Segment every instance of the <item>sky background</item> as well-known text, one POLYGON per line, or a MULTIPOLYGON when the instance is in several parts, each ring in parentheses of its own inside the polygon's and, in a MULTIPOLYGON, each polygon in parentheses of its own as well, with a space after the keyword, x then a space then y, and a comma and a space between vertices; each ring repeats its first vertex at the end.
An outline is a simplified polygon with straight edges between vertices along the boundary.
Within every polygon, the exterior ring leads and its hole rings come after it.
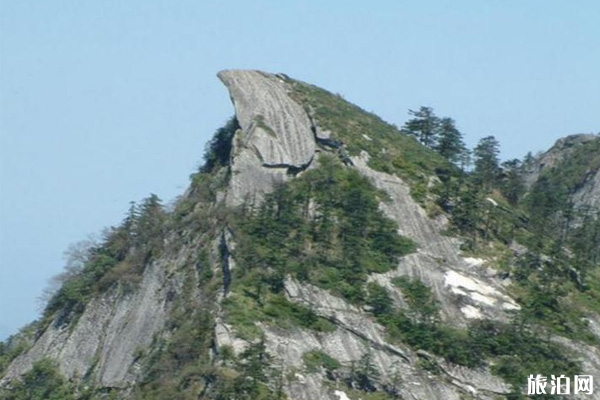
POLYGON ((69 245, 122 220, 130 202, 155 193, 168 202, 184 191, 190 174, 198 167, 206 140, 234 113, 227 93, 214 74, 225 68, 248 68, 283 73, 328 89, 400 126, 407 118, 407 110, 428 104, 441 116, 453 117, 471 147, 482 136, 494 135, 501 141, 503 158, 521 157, 529 151, 545 150, 561 135, 600 132, 600 2, 596 0, 416 1, 336 1, 82 1, 0 1, 0 341, 39 316, 41 292, 64 265, 63 252, 69 245))

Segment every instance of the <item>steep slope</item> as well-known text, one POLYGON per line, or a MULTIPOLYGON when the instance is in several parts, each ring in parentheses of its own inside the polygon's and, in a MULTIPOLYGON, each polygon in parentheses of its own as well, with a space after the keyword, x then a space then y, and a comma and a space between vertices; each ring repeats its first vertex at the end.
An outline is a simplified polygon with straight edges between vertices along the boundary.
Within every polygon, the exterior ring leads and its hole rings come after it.
MULTIPOLYGON (((134 291, 127 290, 123 285, 116 285, 89 302, 80 316, 72 321, 63 323, 64 316, 58 313, 36 339, 32 348, 18 357, 9 367, 5 373, 5 378, 17 377, 31 368, 35 361, 47 356, 57 361, 60 371, 68 377, 94 375, 94 379, 100 386, 117 387, 124 387, 136 381, 135 364, 137 351, 150 346, 156 333, 164 329, 168 313, 172 310, 173 296, 182 290, 182 283, 177 279, 169 279, 169 275, 181 267, 184 258, 177 254, 165 254, 160 258, 146 265, 141 280, 134 291)), ((180 249, 182 254, 194 252, 194 245, 180 249)))
POLYGON ((256 71, 222 71, 217 75, 229 89, 241 130, 237 132, 233 139, 233 154, 231 168, 232 176, 227 195, 227 203, 234 206, 246 201, 260 201, 261 194, 270 191, 271 187, 286 180, 289 171, 300 170, 307 167, 313 159, 315 150, 315 140, 308 117, 299 105, 289 98, 286 92, 286 86, 281 79, 256 71))
MULTIPOLYGON (((526 384, 525 374, 586 372, 600 381, 600 353, 597 338, 583 342, 556 335, 549 341, 547 331, 524 325, 517 292, 500 264, 505 259, 498 254, 474 256, 460 250, 464 238, 448 236, 450 224, 444 212, 432 217, 427 209, 436 183, 436 169, 452 169, 447 161, 375 116, 323 90, 288 77, 253 71, 228 70, 218 73, 231 95, 237 118, 212 141, 221 161, 193 175, 190 188, 168 214, 150 198, 91 251, 84 268, 66 282, 49 304, 42 320, 0 349, 8 363, 2 371, 3 396, 25 394, 31 374, 50 376, 47 359, 54 362, 73 398, 95 398, 310 399, 479 399, 516 398, 526 384)), ((596 207, 597 174, 577 188, 583 203, 596 207)))

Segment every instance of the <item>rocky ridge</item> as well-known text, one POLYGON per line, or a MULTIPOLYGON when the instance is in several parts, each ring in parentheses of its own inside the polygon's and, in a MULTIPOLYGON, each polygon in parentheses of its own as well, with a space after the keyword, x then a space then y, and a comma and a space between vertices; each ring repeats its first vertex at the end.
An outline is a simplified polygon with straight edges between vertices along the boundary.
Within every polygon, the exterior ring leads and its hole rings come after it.
POLYGON ((527 165, 523 174, 524 181, 527 187, 531 187, 539 177, 542 172, 555 166, 568 157, 581 146, 589 142, 596 140, 598 136, 593 134, 575 134, 560 139, 548 150, 540 154, 535 156, 531 162, 527 165))

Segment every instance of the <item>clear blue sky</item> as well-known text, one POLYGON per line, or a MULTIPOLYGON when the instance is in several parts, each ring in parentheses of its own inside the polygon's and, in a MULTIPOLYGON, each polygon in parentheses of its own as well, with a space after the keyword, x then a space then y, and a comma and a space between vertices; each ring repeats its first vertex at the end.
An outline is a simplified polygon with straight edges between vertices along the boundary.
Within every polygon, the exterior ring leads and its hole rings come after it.
POLYGON ((407 109, 429 104, 439 115, 455 117, 470 146, 483 136, 494 134, 501 140, 504 157, 517 157, 549 147, 560 135, 600 131, 600 4, 597 0, 415 1, 335 1, 74 1, 0 0, 0 340, 38 316, 38 299, 49 278, 62 270, 62 253, 68 245, 121 220, 131 200, 138 200, 153 192, 168 201, 184 191, 190 175, 198 165, 206 140, 233 112, 226 92, 214 75, 222 68, 248 68, 279 72, 322 86, 400 126, 406 118, 407 109))

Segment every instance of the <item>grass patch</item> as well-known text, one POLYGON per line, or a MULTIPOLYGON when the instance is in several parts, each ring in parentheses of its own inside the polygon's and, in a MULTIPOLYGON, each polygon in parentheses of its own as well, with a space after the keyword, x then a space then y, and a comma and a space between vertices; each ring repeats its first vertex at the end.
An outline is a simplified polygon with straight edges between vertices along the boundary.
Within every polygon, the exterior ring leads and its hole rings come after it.
POLYGON ((282 329, 291 329, 299 327, 319 332, 333 332, 336 328, 334 324, 316 314, 310 309, 304 306, 290 301, 280 294, 266 293, 262 294, 261 302, 259 303, 255 294, 237 288, 223 303, 223 307, 226 314, 226 320, 236 328, 236 333, 240 338, 250 341, 258 339, 262 336, 262 330, 255 322, 261 322, 282 329))
POLYGON ((438 154, 422 145, 414 138, 401 133, 395 126, 384 121, 379 117, 360 108, 346 101, 338 95, 333 94, 325 90, 309 84, 297 81, 290 81, 293 90, 291 96, 302 105, 313 117, 323 129, 333 132, 334 137, 344 143, 349 154, 355 156, 365 149, 370 155, 369 166, 378 171, 397 175, 407 180, 412 186, 419 184, 414 192, 417 196, 424 197, 422 191, 426 187, 429 176, 435 175, 436 168, 450 168, 449 162, 438 154), (366 139, 363 135, 368 136, 371 140, 366 139))

